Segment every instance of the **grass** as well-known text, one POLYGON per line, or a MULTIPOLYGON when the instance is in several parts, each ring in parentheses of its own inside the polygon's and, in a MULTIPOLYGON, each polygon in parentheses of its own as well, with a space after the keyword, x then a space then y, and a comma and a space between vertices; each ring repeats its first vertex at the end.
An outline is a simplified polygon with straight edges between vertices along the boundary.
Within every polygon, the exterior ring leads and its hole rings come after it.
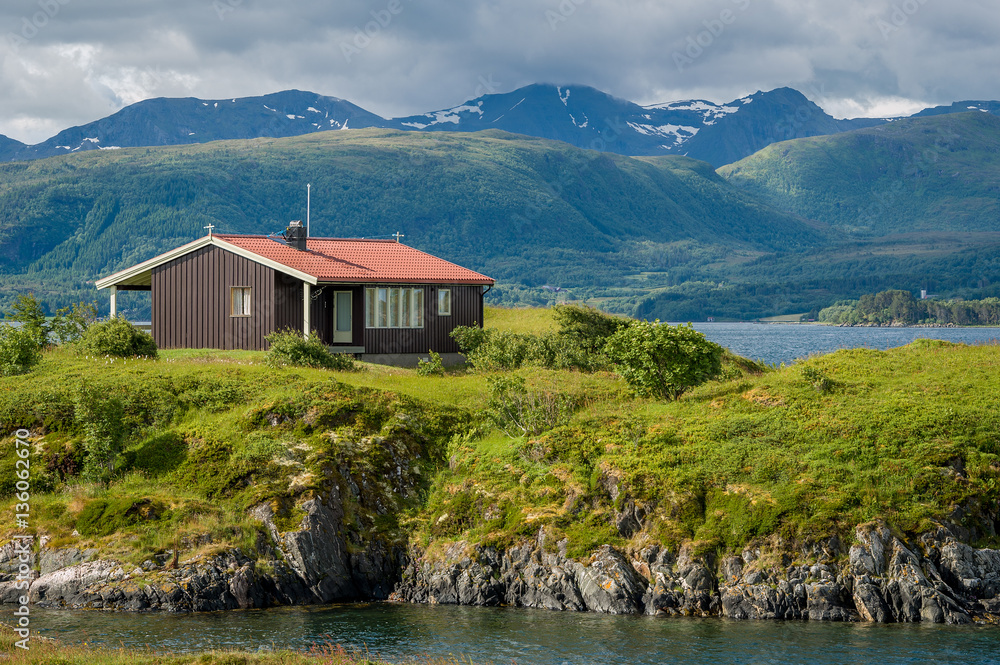
MULTIPOLYGON (((482 413, 490 392, 485 374, 455 369, 443 377, 419 377, 414 370, 367 365, 357 372, 263 367, 260 354, 242 352, 166 351, 159 361, 111 362, 54 350, 28 378, 0 379, 0 428, 8 432, 21 425, 43 433, 33 461, 33 522, 55 545, 88 548, 137 564, 181 545, 181 563, 233 547, 253 556, 263 527, 246 515, 251 506, 270 501, 281 530, 297 529, 303 501, 362 475, 397 480, 369 484, 357 499, 345 496, 345 523, 360 542, 419 543, 433 552, 454 540, 508 546, 547 530, 551 546, 566 538, 569 555, 581 557, 604 542, 627 549, 656 541, 673 549, 695 541, 703 551, 734 552, 772 538, 787 548, 836 535, 849 542, 855 525, 881 518, 904 532, 921 532, 963 507, 970 530, 995 513, 1000 494, 1000 348, 921 340, 896 350, 843 350, 775 371, 727 355, 722 376, 669 403, 636 398, 615 374, 528 368, 518 370, 531 391, 568 395, 576 406, 569 421, 537 436, 512 439, 493 429, 482 413), (86 482, 54 463, 81 446, 82 436, 72 416, 72 388, 83 379, 123 396, 135 430, 110 487, 86 482), (615 517, 632 504, 646 512, 641 532, 618 533, 615 517)), ((523 331, 549 330, 551 311, 487 309, 487 325, 523 331)), ((13 460, 9 440, 0 447, 0 511, 14 512, 9 490, 13 460)))
MULTIPOLYGON (((31 637, 28 651, 16 647, 15 642, 20 638, 8 627, 0 624, 0 654, 7 654, 8 662, 28 665, 392 665, 390 661, 356 651, 348 651, 339 645, 329 644, 318 645, 305 652, 283 650, 268 652, 251 652, 232 650, 225 650, 191 654, 164 654, 142 649, 114 649, 64 645, 54 640, 31 637)), ((452 658, 420 658, 403 661, 413 665, 455 665, 471 661, 459 661, 452 658)))

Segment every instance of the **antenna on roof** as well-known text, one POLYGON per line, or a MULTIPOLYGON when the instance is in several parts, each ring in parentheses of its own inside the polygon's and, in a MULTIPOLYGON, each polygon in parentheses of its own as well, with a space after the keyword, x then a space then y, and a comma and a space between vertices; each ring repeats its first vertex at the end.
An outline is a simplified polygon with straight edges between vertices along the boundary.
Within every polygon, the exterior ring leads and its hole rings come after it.
POLYGON ((307 209, 306 232, 306 237, 309 238, 310 224, 310 219, 311 197, 311 184, 307 184, 307 209))

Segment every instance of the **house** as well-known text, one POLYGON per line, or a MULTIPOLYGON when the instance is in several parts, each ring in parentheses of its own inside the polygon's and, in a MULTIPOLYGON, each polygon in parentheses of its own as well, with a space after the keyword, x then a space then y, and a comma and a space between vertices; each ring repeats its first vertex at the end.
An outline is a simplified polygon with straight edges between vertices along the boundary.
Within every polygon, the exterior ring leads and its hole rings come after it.
POLYGON ((292 222, 283 236, 212 234, 204 237, 97 281, 96 288, 111 290, 111 315, 116 316, 116 294, 122 290, 151 291, 151 333, 160 348, 266 349, 265 335, 280 329, 314 330, 333 351, 355 354, 364 360, 389 364, 415 364, 418 357, 432 350, 454 362, 459 349, 449 334, 457 326, 483 325, 483 296, 495 282, 491 278, 413 248, 394 240, 310 238, 299 222, 292 222))

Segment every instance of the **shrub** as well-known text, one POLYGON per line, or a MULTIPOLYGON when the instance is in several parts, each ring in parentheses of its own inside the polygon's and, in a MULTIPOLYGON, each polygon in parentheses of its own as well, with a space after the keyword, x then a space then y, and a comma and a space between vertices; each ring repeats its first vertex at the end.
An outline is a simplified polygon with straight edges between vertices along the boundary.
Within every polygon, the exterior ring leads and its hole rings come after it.
POLYGON ((41 361, 41 349, 36 338, 29 330, 8 325, 0 325, 0 376, 13 376, 27 373, 41 361))
POLYGON ((487 339, 491 331, 475 326, 458 326, 454 328, 450 334, 457 344, 461 353, 468 357, 478 349, 487 339))
POLYGON ((605 350, 620 375, 638 394, 675 400, 686 391, 720 374, 724 348, 709 341, 690 325, 672 326, 655 322, 637 321, 615 333, 608 341, 605 350))
POLYGON ((421 357, 418 361, 417 372, 419 376, 443 376, 445 372, 441 355, 433 351, 429 351, 429 358, 425 359, 421 357))
POLYGON ((553 316, 559 327, 558 335, 565 340, 570 341, 586 353, 592 355, 602 355, 604 347, 608 339, 617 332, 630 324, 630 320, 608 314, 591 307, 576 305, 560 305, 553 308, 553 316))
POLYGON ((134 357, 157 358, 157 347, 151 335, 141 330, 123 318, 117 317, 89 326, 83 334, 80 343, 83 350, 93 355, 100 356, 113 356, 125 358, 134 357))
POLYGON ((84 435, 84 449, 87 454, 85 465, 85 474, 92 479, 108 481, 113 473, 115 460, 122 450, 130 428, 126 421, 126 409, 124 400, 119 395, 108 394, 106 390, 84 383, 76 390, 74 408, 76 421, 82 428, 84 435))
POLYGON ((48 335, 50 328, 45 316, 41 303, 31 294, 25 295, 21 294, 13 305, 11 311, 5 313, 5 317, 21 324, 21 330, 25 331, 39 348, 43 348, 48 345, 48 335))
POLYGON ((496 426, 512 438, 539 434, 565 423, 573 412, 574 403, 570 397, 561 394, 548 392, 528 392, 523 376, 500 374, 487 379, 490 389, 490 398, 486 407, 486 415, 496 426))
POLYGON ((345 354, 333 354, 321 340, 315 330, 305 339, 302 334, 292 329, 280 330, 265 336, 270 348, 267 353, 266 361, 269 365, 278 367, 288 365, 330 369, 335 370, 356 370, 356 365, 351 357, 345 354))

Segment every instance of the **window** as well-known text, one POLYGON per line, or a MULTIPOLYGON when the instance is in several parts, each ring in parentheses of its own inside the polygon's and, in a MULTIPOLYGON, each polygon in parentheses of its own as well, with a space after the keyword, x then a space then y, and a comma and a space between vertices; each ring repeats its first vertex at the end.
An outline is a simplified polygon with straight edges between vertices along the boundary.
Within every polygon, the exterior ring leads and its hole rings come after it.
POLYGON ((236 317, 247 317, 251 315, 252 287, 231 287, 231 316, 236 317))
POLYGON ((366 307, 365 319, 367 328, 423 328, 424 290, 420 288, 394 287, 379 287, 366 289, 365 299, 366 307))
POLYGON ((451 289, 440 289, 438 292, 438 316, 451 316, 451 289))

